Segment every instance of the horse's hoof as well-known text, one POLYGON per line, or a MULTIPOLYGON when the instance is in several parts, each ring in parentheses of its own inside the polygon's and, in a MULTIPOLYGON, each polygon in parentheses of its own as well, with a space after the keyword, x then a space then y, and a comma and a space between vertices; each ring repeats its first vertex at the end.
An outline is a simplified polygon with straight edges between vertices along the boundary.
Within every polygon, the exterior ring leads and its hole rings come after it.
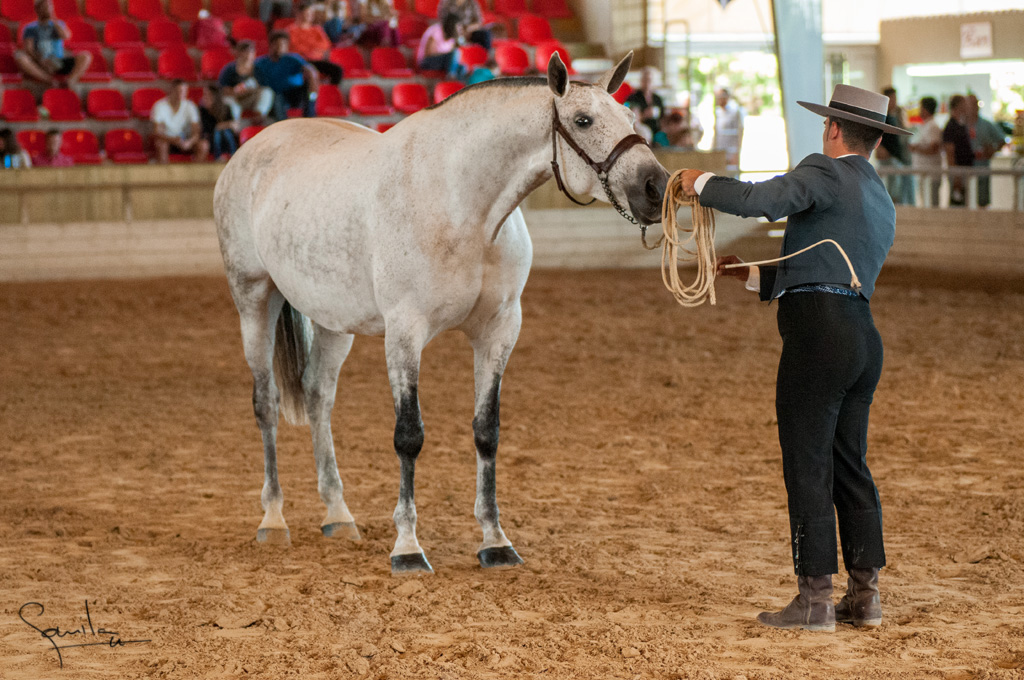
POLYGON ((422 553, 409 554, 399 555, 391 557, 391 569, 393 575, 416 573, 421 573, 432 574, 433 570, 426 558, 422 553))
POLYGON ((290 533, 288 528, 259 528, 257 534, 257 542, 261 544, 276 546, 290 546, 290 533))
POLYGON ((354 541, 359 541, 361 537, 355 522, 337 522, 321 526, 322 535, 329 538, 345 538, 354 541))
POLYGON ((486 568, 510 568, 523 564, 523 561, 512 546, 503 546, 484 549, 477 554, 481 567, 486 568))

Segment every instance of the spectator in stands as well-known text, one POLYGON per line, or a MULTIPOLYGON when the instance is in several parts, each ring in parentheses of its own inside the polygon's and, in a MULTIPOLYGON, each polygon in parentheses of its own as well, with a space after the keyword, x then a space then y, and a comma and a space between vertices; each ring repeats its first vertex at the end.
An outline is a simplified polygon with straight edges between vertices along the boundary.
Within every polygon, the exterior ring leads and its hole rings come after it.
MULTIPOLYGON (((951 97, 949 103, 950 117, 943 131, 942 138, 946 154, 947 164, 951 167, 969 167, 974 165, 974 154, 971 144, 969 131, 966 124, 968 115, 966 97, 958 94, 951 97)), ((950 181, 950 206, 966 206, 966 182, 964 176, 951 176, 950 181)))
MULTIPOLYGON (((885 133, 882 137, 882 141, 875 153, 877 161, 884 167, 904 168, 910 165, 912 161, 905 137, 897 134, 885 133)), ((913 177, 909 175, 886 175, 884 179, 888 192, 895 205, 906 204, 913 204, 913 177)), ((889 106, 886 118, 886 124, 901 128, 905 127, 903 110, 898 104, 896 90, 890 85, 881 92, 889 98, 889 106)))
POLYGON ((258 16, 261 21, 267 24, 268 28, 272 27, 273 21, 277 18, 285 18, 293 16, 293 0, 259 0, 258 16))
POLYGON ((319 79, 317 70, 298 55, 289 53, 289 38, 287 33, 278 31, 271 34, 268 54, 255 60, 253 69, 257 82, 262 86, 270 88, 274 93, 271 117, 276 121, 286 119, 290 108, 301 108, 303 117, 314 117, 316 96, 319 86, 319 79))
POLYGON ((921 99, 919 107, 922 123, 917 129, 908 144, 911 155, 911 166, 917 171, 935 171, 931 173, 918 175, 921 182, 922 196, 922 207, 938 207, 942 164, 942 131, 938 126, 934 117, 937 107, 937 101, 932 97, 925 97, 921 99), (924 200, 925 195, 929 197, 929 202, 924 200))
POLYGON ((693 150, 695 146, 695 140, 689 123, 683 113, 679 111, 672 111, 661 119, 658 132, 653 136, 653 145, 660 147, 666 147, 681 150, 693 150))
POLYGON ((256 58, 255 45, 250 41, 240 41, 235 48, 236 61, 226 65, 219 74, 218 84, 222 89, 227 91, 226 98, 237 105, 243 111, 255 111, 261 118, 261 124, 268 118, 274 101, 274 93, 270 88, 261 86, 256 78, 254 66, 256 58))
POLYGON ((224 22, 221 18, 212 16, 208 10, 203 9, 198 12, 198 17, 192 27, 193 41, 196 47, 202 50, 221 47, 228 47, 230 44, 224 22))
MULTIPOLYGON (((974 94, 968 94, 967 99, 967 125, 975 158, 974 165, 978 167, 989 167, 991 158, 1006 144, 1005 136, 994 123, 980 116, 980 102, 974 94)), ((990 174, 977 177, 977 204, 979 208, 986 208, 990 203, 990 174)))
POLYGON ((462 33, 468 41, 479 45, 490 51, 492 44, 492 36, 491 32, 484 23, 481 8, 477 0, 441 0, 438 9, 438 17, 443 20, 446 15, 454 15, 457 19, 462 33))
POLYGON ((426 30, 421 38, 417 52, 417 62, 419 70, 430 71, 441 71, 452 77, 463 77, 466 68, 457 60, 458 52, 457 48, 461 27, 456 16, 452 14, 446 14, 441 21, 434 23, 426 30))
POLYGON ((314 23, 314 15, 315 9, 311 0, 303 0, 294 23, 287 28, 290 43, 292 51, 302 57, 310 63, 335 86, 341 82, 343 72, 342 68, 328 60, 332 43, 322 27, 314 23))
POLYGON ((71 156, 61 153, 62 139, 60 131, 56 129, 51 129, 47 131, 45 148, 42 154, 39 154, 32 157, 32 163, 33 167, 69 167, 74 165, 74 160, 71 156))
POLYGON ((74 54, 65 51, 63 42, 70 37, 70 32, 65 23, 55 19, 52 0, 37 0, 34 5, 37 19, 24 27, 22 49, 15 51, 14 58, 24 74, 47 85, 54 85, 60 77, 66 77, 69 85, 75 85, 91 64, 92 54, 86 51, 74 54))
POLYGON ((718 87, 715 92, 715 122, 713 148, 726 151, 726 166, 733 171, 738 171, 740 151, 743 137, 745 113, 727 87, 718 87))
POLYGON ((638 120, 649 129, 652 137, 658 130, 658 122, 664 110, 664 104, 662 99, 654 90, 655 81, 657 72, 653 67, 647 66, 642 69, 639 87, 627 98, 625 105, 635 112, 638 120))
POLYGON ((170 154, 189 155, 196 161, 206 161, 209 150, 209 143, 202 137, 199 111, 196 105, 187 98, 187 85, 184 81, 176 79, 171 82, 167 96, 155 102, 151 111, 151 121, 154 127, 153 140, 159 163, 168 163, 170 154))
POLYGON ((485 64, 474 67, 468 76, 465 82, 467 86, 493 79, 500 76, 500 69, 496 61, 491 57, 485 64))
POLYGON ((237 105, 224 97, 220 89, 212 85, 207 85, 204 90, 199 111, 203 136, 210 148, 213 159, 219 160, 224 156, 231 156, 238 149, 238 139, 240 111, 237 105))
POLYGON ((333 0, 328 7, 328 16, 322 27, 333 45, 351 45, 357 42, 362 32, 362 26, 356 21, 351 20, 349 14, 349 8, 347 0, 333 0))
POLYGON ((379 46, 386 46, 397 47, 400 43, 400 37, 397 31, 397 13, 391 0, 354 0, 356 18, 360 24, 361 28, 358 44, 367 48, 379 46))
POLYGON ((2 157, 2 168, 9 169, 28 168, 32 167, 32 162, 28 154, 20 146, 13 131, 9 129, 0 130, 0 157, 2 157))

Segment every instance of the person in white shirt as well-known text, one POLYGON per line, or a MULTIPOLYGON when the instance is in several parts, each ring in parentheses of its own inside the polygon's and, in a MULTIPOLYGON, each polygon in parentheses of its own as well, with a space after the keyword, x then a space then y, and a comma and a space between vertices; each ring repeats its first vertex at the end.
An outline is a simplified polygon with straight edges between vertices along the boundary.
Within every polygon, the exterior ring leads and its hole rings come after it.
POLYGON ((202 131, 198 107, 187 98, 187 84, 181 80, 173 80, 166 97, 155 102, 151 111, 151 121, 154 126, 153 140, 157 155, 157 161, 164 164, 168 163, 170 154, 191 155, 194 161, 207 161, 210 144, 201 136, 202 131))
POLYGON ((730 171, 737 172, 739 168, 739 158, 742 142, 745 113, 733 97, 727 88, 721 87, 715 91, 715 123, 713 148, 726 151, 726 166, 730 171))
POLYGON ((922 122, 909 142, 913 169, 918 171, 934 169, 935 173, 921 174, 921 207, 938 207, 941 182, 942 156, 942 130, 935 121, 934 116, 938 102, 932 97, 923 97, 920 102, 920 114, 922 122), (924 195, 929 195, 929 203, 924 200, 924 195))

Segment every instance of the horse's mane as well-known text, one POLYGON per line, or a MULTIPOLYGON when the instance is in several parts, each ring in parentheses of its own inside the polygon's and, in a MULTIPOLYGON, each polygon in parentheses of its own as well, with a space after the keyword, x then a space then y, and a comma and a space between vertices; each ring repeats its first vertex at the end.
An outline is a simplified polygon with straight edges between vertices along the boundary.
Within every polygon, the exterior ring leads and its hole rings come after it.
MULTIPOLYGON (((429 106, 426 110, 439 108, 453 99, 466 93, 491 88, 512 88, 538 86, 548 86, 547 77, 539 76, 519 76, 515 77, 507 76, 484 81, 467 86, 457 91, 441 101, 429 106)), ((572 81, 574 85, 594 86, 590 83, 580 81, 572 81)))

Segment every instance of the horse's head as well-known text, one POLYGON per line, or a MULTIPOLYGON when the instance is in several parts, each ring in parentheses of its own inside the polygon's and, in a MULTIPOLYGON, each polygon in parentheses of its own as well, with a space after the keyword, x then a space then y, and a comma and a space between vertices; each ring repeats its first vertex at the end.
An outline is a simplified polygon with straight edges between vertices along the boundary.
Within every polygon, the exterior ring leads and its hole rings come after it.
POLYGON ((549 61, 547 72, 548 85, 555 95, 552 132, 558 147, 557 158, 565 184, 574 193, 588 195, 601 200, 626 204, 635 219, 643 225, 660 222, 662 202, 669 176, 646 143, 633 132, 634 114, 611 96, 621 85, 632 61, 632 51, 593 85, 570 81, 567 69, 556 51, 549 61))

